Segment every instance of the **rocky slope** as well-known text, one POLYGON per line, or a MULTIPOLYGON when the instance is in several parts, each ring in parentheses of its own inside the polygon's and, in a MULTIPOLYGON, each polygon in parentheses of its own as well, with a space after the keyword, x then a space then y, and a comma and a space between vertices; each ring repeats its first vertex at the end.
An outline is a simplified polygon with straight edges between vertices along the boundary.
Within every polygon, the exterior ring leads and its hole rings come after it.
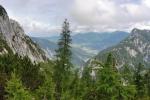
POLYGON ((9 18, 9 17, 5 9, 1 6, 0 7, 0 41, 3 41, 0 44, 0 54, 9 53, 11 52, 15 54, 16 53, 17 53, 21 56, 28 56, 32 61, 39 62, 44 61, 46 58, 44 53, 30 38, 26 35, 25 35, 24 31, 20 25, 19 24, 19 23, 9 18))
MULTIPOLYGON (((136 67, 139 62, 143 63, 146 67, 150 67, 150 30, 140 30, 135 28, 135 29, 132 30, 130 36, 129 36, 124 40, 117 45, 110 48, 106 49, 101 52, 95 57, 94 58, 98 60, 102 61, 106 59, 106 55, 110 52, 114 55, 117 61, 118 65, 117 67, 120 68, 124 65, 127 64, 132 67, 136 67)), ((92 61, 91 59, 90 61, 92 61)))

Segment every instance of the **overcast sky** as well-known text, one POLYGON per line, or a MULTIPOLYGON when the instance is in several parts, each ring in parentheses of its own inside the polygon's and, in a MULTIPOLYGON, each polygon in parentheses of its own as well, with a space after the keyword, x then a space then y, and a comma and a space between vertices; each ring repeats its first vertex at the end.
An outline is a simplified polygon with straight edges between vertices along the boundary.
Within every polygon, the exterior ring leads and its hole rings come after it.
POLYGON ((0 0, 0 4, 5 7, 8 13, 10 18, 17 20, 23 27, 26 33, 30 35, 37 36, 44 36, 55 35, 56 33, 60 33, 62 23, 66 17, 70 22, 71 24, 71 30, 74 32, 89 32, 93 31, 94 32, 113 31, 120 30, 125 31, 129 31, 133 28, 135 27, 143 29, 150 29, 150 0, 0 0))

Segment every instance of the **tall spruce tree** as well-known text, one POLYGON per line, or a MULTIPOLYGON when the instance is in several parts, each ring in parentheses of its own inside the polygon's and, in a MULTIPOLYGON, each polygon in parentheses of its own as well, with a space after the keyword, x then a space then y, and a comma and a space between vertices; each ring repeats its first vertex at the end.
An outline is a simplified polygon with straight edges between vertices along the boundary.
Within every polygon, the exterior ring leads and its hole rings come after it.
POLYGON ((103 67, 103 68, 100 69, 98 73, 99 74, 98 77, 97 85, 97 89, 99 96, 98 94, 98 98, 103 98, 101 99, 99 100, 129 100, 133 99, 135 92, 134 86, 130 85, 123 85, 123 83, 121 79, 122 79, 121 76, 116 67, 116 63, 115 59, 111 53, 108 56, 106 61, 103 67))
POLYGON ((70 70, 72 66, 71 61, 71 49, 70 51, 71 47, 70 45, 71 43, 71 38, 70 34, 71 32, 69 28, 69 22, 66 20, 68 19, 66 19, 63 24, 62 30, 61 37, 59 40, 58 45, 58 49, 56 51, 56 66, 54 68, 54 78, 56 86, 55 87, 55 96, 56 100, 61 100, 62 94, 62 93, 66 91, 69 78, 70 70))
POLYGON ((146 73, 144 79, 145 77, 145 81, 147 93, 147 96, 150 100, 150 69, 148 69, 148 71, 146 73))
POLYGON ((20 79, 20 77, 19 79, 15 73, 13 73, 11 74, 11 78, 7 83, 6 89, 7 95, 6 96, 7 100, 32 100, 32 97, 28 90, 24 87, 20 79))
POLYGON ((129 84, 133 83, 133 75, 131 70, 128 65, 124 65, 124 66, 121 72, 123 80, 125 84, 129 84))
POLYGON ((139 63, 139 64, 136 70, 135 69, 134 78, 134 83, 136 87, 136 91, 137 91, 136 97, 139 98, 139 99, 144 97, 145 91, 144 78, 142 74, 142 72, 144 69, 144 65, 141 63, 139 63))

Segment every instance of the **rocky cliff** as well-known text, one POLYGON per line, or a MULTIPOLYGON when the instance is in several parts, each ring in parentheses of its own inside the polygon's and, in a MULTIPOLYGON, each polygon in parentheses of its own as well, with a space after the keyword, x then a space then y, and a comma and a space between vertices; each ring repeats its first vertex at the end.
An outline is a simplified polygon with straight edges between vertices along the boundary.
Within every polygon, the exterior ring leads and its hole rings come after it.
POLYGON ((122 41, 117 45, 106 49, 100 52, 97 56, 90 60, 91 62, 94 59, 101 60, 99 61, 104 61, 106 58, 107 54, 111 52, 113 54, 117 61, 118 66, 116 67, 120 68, 124 66, 123 65, 127 64, 132 67, 134 68, 135 67, 139 64, 137 63, 142 63, 146 66, 144 67, 149 67, 150 69, 150 30, 141 30, 136 28, 134 29, 133 29, 128 37, 122 41))
POLYGON ((25 33, 23 29, 19 24, 19 23, 9 18, 9 17, 5 9, 1 6, 0 7, 0 43, 1 41, 0 46, 0 54, 9 53, 11 52, 15 54, 16 53, 20 55, 21 56, 28 56, 34 63, 34 61, 36 62, 40 62, 45 60, 46 58, 44 53, 39 47, 39 46, 34 43, 25 33))

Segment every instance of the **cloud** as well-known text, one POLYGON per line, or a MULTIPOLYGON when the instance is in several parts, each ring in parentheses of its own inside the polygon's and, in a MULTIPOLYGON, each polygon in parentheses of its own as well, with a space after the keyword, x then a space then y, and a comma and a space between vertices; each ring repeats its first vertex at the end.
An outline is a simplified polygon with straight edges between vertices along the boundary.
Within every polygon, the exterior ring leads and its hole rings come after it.
POLYGON ((32 34, 36 35, 43 34, 43 36, 46 35, 54 35, 60 31, 60 27, 65 18, 68 18, 68 12, 69 8, 70 0, 0 0, 1 4, 4 6, 8 13, 9 17, 18 21, 24 28, 26 33, 32 35, 32 34), (66 6, 67 5, 69 6, 66 6))
POLYGON ((21 23, 21 24, 24 29, 25 31, 26 29, 26 34, 33 36, 44 36, 42 35, 46 36, 55 35, 59 33, 60 33, 61 29, 61 27, 59 26, 54 25, 56 26, 54 26, 48 23, 45 23, 41 21, 38 21, 29 17, 22 18, 16 17, 12 18, 14 19, 21 23))
POLYGON ((120 0, 120 3, 119 0, 75 0, 74 6, 73 6, 71 14, 74 20, 80 25, 87 26, 88 29, 90 26, 95 30, 99 31, 116 30, 123 30, 121 29, 127 30, 134 26, 135 25, 145 23, 143 27, 142 28, 146 27, 147 24, 145 24, 150 22, 150 13, 148 13, 150 10, 150 1, 148 0, 142 0, 138 1, 130 0, 120 0))
POLYGON ((108 31, 123 30, 128 31, 135 27, 140 28, 146 28, 150 29, 149 27, 150 19, 150 0, 0 0, 1 4, 5 7, 10 17, 18 21, 24 28, 26 33, 30 35, 38 35, 42 36, 55 35, 56 33, 60 33, 61 29, 62 22, 63 22, 65 18, 68 18, 71 24, 71 30, 74 32, 82 32, 97 31, 99 32, 104 31, 108 31))

